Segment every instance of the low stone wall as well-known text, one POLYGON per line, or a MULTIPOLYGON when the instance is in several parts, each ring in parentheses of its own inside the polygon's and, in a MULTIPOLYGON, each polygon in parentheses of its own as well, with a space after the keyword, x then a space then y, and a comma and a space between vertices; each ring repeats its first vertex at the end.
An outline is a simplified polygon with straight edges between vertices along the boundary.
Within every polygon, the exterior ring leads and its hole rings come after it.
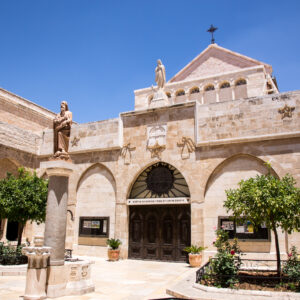
POLYGON ((27 264, 23 264, 21 265, 0 265, 0 276, 25 276, 26 274, 27 268, 27 264))
POLYGON ((272 300, 283 300, 288 299, 290 300, 295 299, 300 299, 300 294, 291 292, 275 292, 269 291, 247 290, 241 289, 235 290, 237 289, 222 288, 210 287, 195 283, 194 282, 193 288, 209 293, 209 299, 222 300, 226 299, 231 300, 237 300, 241 299, 246 300, 259 299, 272 298, 272 300), (211 299, 211 293, 216 294, 211 299))

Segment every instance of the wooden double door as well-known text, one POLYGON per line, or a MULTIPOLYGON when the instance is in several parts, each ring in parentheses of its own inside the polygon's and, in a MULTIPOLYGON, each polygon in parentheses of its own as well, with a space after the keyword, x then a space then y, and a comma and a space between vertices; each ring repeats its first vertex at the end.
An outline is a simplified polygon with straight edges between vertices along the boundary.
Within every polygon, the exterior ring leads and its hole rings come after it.
POLYGON ((167 206, 163 205, 157 206, 150 206, 130 206, 130 213, 129 236, 129 258, 158 260, 169 261, 186 261, 188 255, 183 250, 185 247, 190 246, 191 234, 191 228, 190 205, 185 205, 167 206))

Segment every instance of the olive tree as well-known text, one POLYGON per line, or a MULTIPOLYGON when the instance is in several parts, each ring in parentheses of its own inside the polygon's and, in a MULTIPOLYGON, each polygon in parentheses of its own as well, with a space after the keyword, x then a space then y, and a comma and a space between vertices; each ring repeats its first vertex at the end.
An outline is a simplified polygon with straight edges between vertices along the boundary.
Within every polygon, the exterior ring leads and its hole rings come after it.
POLYGON ((227 212, 231 211, 236 219, 245 218, 251 222, 256 227, 263 224, 274 232, 275 240, 277 263, 277 270, 278 276, 281 272, 280 265, 280 253, 278 237, 278 232, 279 227, 283 230, 289 233, 295 230, 300 231, 300 189, 295 186, 296 182, 294 178, 287 174, 281 179, 278 178, 270 174, 270 165, 268 175, 258 175, 254 178, 252 178, 239 182, 239 188, 235 189, 226 190, 227 199, 223 205, 227 208, 227 212))
POLYGON ((45 221, 46 211, 46 207, 48 188, 48 181, 38 177, 36 173, 32 173, 23 168, 19 168, 17 177, 7 172, 7 177, 1 180, 0 181, 0 219, 6 218, 19 223, 18 232, 18 245, 20 245, 23 231, 26 222, 30 220, 39 223, 45 221))

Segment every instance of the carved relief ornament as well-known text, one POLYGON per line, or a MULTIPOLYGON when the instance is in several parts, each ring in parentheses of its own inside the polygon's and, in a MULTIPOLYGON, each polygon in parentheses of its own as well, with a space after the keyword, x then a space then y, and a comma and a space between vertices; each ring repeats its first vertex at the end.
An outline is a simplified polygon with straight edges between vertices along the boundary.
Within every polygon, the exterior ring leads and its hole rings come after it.
POLYGON ((279 109, 278 108, 278 113, 282 114, 281 115, 282 120, 283 119, 287 117, 290 118, 292 118, 292 113, 295 109, 295 107, 288 106, 286 103, 285 106, 283 108, 279 109))
POLYGON ((135 147, 130 147, 131 143, 127 143, 126 146, 125 144, 121 150, 121 154, 120 154, 124 161, 124 162, 125 165, 129 165, 131 163, 131 159, 132 155, 131 156, 131 151, 133 151, 137 148, 135 147))
POLYGON ((181 151, 181 158, 184 159, 188 159, 190 157, 190 153, 194 152, 196 148, 194 141, 190 138, 184 137, 182 137, 181 142, 179 142, 178 141, 177 146, 182 148, 181 151))
POLYGON ((153 146, 149 146, 148 144, 147 149, 148 150, 151 152, 151 158, 155 158, 155 157, 159 159, 161 159, 161 153, 165 150, 166 146, 164 145, 159 145, 159 144, 156 140, 156 142, 153 146))

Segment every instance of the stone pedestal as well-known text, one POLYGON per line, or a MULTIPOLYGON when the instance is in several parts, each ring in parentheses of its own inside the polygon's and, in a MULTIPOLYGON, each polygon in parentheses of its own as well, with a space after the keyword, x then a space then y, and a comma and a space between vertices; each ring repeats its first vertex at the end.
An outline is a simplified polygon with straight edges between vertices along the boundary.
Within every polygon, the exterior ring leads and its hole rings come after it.
POLYGON ((26 280, 26 285, 24 299, 27 300, 37 300, 46 298, 46 291, 47 269, 48 259, 50 255, 51 247, 24 247, 21 252, 28 257, 28 264, 26 280))
POLYGON ((71 162, 60 160, 53 160, 55 161, 42 162, 40 167, 46 169, 49 180, 47 205, 44 244, 44 245, 52 248, 47 273, 47 280, 46 293, 48 298, 54 298, 69 295, 79 295, 94 291, 94 285, 91 279, 91 262, 87 261, 68 262, 64 262, 67 215, 68 193, 69 177, 73 170, 71 162))
POLYGON ((159 89, 159 90, 155 92, 153 98, 150 103, 150 107, 156 107, 165 106, 169 104, 169 102, 168 98, 163 89, 159 89))

